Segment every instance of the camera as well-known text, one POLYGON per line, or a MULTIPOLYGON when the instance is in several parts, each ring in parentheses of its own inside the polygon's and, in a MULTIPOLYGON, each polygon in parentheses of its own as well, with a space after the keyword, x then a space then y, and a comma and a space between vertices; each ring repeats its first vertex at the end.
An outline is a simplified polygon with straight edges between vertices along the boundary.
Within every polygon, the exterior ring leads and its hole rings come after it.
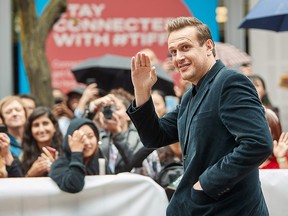
POLYGON ((54 99, 54 104, 59 104, 63 103, 63 99, 64 98, 58 97, 54 99))
POLYGON ((106 119, 112 119, 112 115, 115 110, 114 106, 112 103, 110 106, 106 106, 102 108, 102 110, 103 114, 106 119))

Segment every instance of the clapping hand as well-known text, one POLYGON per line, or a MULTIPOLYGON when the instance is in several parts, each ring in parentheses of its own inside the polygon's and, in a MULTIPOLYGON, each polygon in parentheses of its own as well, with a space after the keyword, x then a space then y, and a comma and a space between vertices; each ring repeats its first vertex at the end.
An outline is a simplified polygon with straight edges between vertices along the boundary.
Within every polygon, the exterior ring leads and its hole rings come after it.
POLYGON ((12 163, 14 159, 11 153, 10 148, 10 139, 6 133, 0 133, 0 155, 4 160, 6 164, 10 166, 12 163))
POLYGON ((281 158, 286 156, 288 152, 288 132, 283 132, 280 137, 278 141, 276 140, 273 141, 274 146, 273 151, 274 156, 277 158, 281 158))

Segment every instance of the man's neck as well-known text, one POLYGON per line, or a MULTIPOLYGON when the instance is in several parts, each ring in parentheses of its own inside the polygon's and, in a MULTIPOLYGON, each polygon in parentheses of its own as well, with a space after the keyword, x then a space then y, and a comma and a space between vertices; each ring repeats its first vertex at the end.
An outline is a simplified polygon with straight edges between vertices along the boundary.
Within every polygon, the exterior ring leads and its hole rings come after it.
POLYGON ((14 137, 15 139, 21 143, 23 138, 24 128, 25 127, 18 127, 16 128, 8 128, 8 133, 14 137))

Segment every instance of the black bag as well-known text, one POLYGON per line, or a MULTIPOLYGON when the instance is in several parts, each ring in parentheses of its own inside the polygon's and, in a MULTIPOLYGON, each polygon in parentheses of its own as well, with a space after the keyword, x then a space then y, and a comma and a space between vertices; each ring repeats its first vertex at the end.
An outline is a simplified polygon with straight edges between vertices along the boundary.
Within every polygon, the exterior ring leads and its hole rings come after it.
POLYGON ((181 162, 173 162, 168 164, 159 172, 159 173, 156 179, 157 183, 161 185, 165 190, 168 200, 172 200, 171 199, 175 191, 177 186, 181 180, 182 177, 184 172, 183 165, 181 162))
POLYGON ((167 164, 159 173, 156 178, 157 183, 161 185, 161 186, 165 188, 166 187, 173 182, 179 177, 182 175, 183 175, 184 170, 183 169, 183 164, 180 162, 173 162, 168 164, 167 164))

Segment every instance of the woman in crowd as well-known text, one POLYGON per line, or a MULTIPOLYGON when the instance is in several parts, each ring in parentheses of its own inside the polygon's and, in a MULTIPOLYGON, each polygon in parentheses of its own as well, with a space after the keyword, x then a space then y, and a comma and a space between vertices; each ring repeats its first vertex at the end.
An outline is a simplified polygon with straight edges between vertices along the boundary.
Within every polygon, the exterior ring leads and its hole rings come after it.
POLYGON ((282 129, 281 124, 276 114, 272 109, 266 108, 265 111, 267 120, 269 124, 269 126, 273 140, 274 147, 273 148, 273 154, 269 157, 261 164, 259 168, 262 169, 288 169, 288 133, 282 132, 282 129))
POLYGON ((59 128, 57 119, 49 108, 40 106, 35 109, 29 117, 25 129, 23 141, 23 170, 27 177, 38 177, 47 176, 50 170, 50 166, 62 151, 62 143, 63 139, 59 128))
POLYGON ((8 96, 4 98, 3 98, 1 102, 0 103, 0 116, 7 128, 7 133, 10 139, 10 150, 12 154, 13 155, 19 158, 21 156, 22 152, 22 142, 25 124, 27 119, 27 112, 23 103, 21 99, 17 96, 8 96))
POLYGON ((72 193, 76 193, 82 190, 84 186, 85 182, 85 176, 90 175, 109 174, 111 173, 98 145, 99 137, 99 133, 97 128, 94 123, 90 120, 86 118, 80 118, 72 120, 68 128, 67 133, 64 139, 64 155, 58 158, 52 165, 49 175, 57 184, 61 190, 72 193))
POLYGON ((249 78, 253 83, 257 91, 258 95, 259 98, 262 103, 265 107, 273 110, 279 118, 279 111, 277 107, 273 106, 271 102, 267 92, 266 87, 264 80, 261 76, 257 75, 248 75, 249 78))

